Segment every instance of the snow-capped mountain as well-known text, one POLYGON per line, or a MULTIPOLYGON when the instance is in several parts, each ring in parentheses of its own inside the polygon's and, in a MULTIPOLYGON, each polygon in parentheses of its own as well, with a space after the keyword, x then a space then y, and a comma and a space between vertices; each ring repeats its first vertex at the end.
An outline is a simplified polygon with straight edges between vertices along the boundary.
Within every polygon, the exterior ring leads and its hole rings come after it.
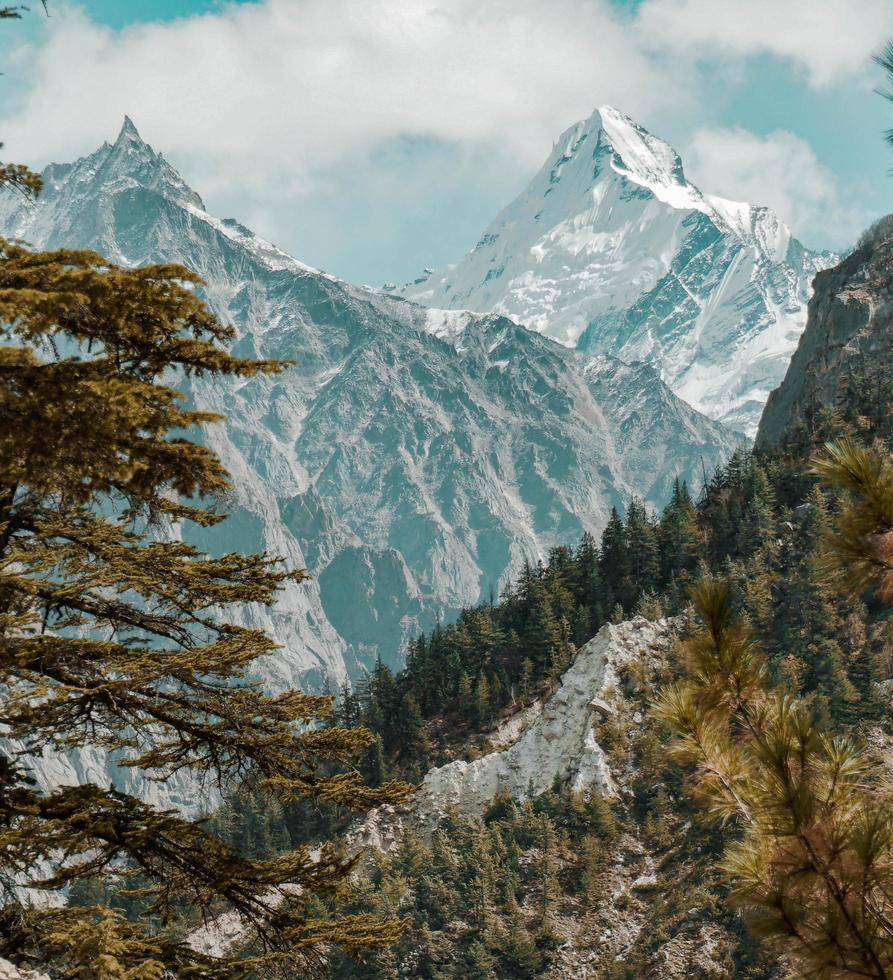
POLYGON ((275 610, 251 610, 249 620, 273 634, 283 647, 262 669, 269 686, 338 684, 381 656, 396 665, 407 637, 496 590, 525 558, 535 560, 554 544, 575 542, 585 528, 598 533, 611 509, 635 492, 657 506, 666 499, 677 475, 695 484, 735 447, 738 439, 676 398, 646 365, 631 366, 566 348, 501 316, 438 311, 348 284, 298 262, 231 219, 215 219, 177 173, 141 139, 129 119, 115 142, 70 165, 52 165, 45 173, 45 191, 35 206, 10 193, 0 198, 0 231, 40 247, 92 247, 121 264, 179 261, 205 277, 205 296, 219 315, 237 327, 236 353, 296 361, 280 376, 233 380, 193 379, 188 390, 198 405, 228 415, 228 423, 210 429, 207 438, 233 476, 228 520, 211 529, 188 528, 189 538, 208 551, 267 549, 314 574, 311 582, 287 588, 275 610))
POLYGON ((806 250, 771 210, 704 194, 686 179, 678 153, 615 109, 605 106, 563 133, 548 160, 523 193, 495 217, 471 252, 455 265, 427 273, 397 292, 434 307, 503 313, 565 344, 631 361, 648 361, 678 395, 712 418, 753 435, 769 392, 780 382, 804 326, 812 276, 835 258, 806 250))

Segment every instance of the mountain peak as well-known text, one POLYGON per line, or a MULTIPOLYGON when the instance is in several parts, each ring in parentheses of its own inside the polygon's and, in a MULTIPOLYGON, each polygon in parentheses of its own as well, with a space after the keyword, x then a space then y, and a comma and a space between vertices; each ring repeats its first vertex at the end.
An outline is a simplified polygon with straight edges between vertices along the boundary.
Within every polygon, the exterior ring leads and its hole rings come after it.
POLYGON ((615 153, 614 170, 651 191, 659 200, 673 207, 705 210, 700 192, 686 179, 681 158, 671 145, 652 134, 618 109, 605 105, 598 108, 591 118, 598 121, 601 131, 615 153))
POLYGON ((83 169, 83 176, 94 183, 97 188, 121 180, 128 180, 145 189, 150 189, 177 200, 188 202, 198 208, 204 209, 200 196, 188 186, 179 173, 143 139, 131 117, 125 115, 119 132, 113 144, 106 143, 93 154, 77 162, 74 167, 83 169))
POLYGON ((125 115, 117 137, 112 145, 113 149, 128 151, 137 150, 143 155, 155 158, 155 154, 140 134, 135 124, 129 115, 125 115))
POLYGON ((129 115, 125 114, 120 132, 116 142, 120 142, 124 139, 136 139, 142 142, 142 139, 133 121, 129 115))
POLYGON ((569 346, 650 363, 677 394, 707 414, 745 431, 753 431, 768 392, 777 382, 804 322, 811 277, 824 260, 796 243, 786 225, 769 209, 705 194, 686 177, 677 150, 611 105, 601 105, 587 118, 566 129, 527 188, 486 226, 476 245, 458 264, 427 273, 399 291, 404 296, 434 307, 504 314, 569 346))
POLYGON ((677 183, 686 183, 681 159, 677 152, 665 141, 653 135, 627 115, 611 106, 600 106, 597 111, 603 130, 610 140, 615 149, 629 167, 638 169, 643 167, 649 172, 659 171, 677 183))

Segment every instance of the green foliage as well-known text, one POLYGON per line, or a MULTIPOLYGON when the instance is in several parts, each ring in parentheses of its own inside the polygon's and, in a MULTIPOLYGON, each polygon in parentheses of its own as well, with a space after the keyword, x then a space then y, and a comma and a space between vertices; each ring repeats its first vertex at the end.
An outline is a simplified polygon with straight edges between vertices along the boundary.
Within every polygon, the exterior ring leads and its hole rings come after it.
MULTIPOLYGON (((880 716, 877 683, 890 676, 878 659, 874 606, 843 597, 826 564, 826 533, 848 483, 818 489, 819 470, 809 471, 820 441, 833 436, 854 447, 869 437, 862 413, 868 399, 883 417, 893 417, 893 390, 872 371, 867 381, 854 374, 847 390, 871 390, 871 396, 817 418, 811 432, 798 427, 778 449, 737 453, 712 476, 696 502, 678 481, 670 502, 659 517, 650 516, 640 502, 632 499, 624 516, 614 509, 599 542, 586 532, 576 549, 554 548, 546 564, 524 566, 517 582, 504 591, 499 604, 488 603, 463 611, 456 622, 411 642, 406 669, 396 675, 375 673, 356 695, 341 703, 339 722, 348 725, 361 722, 381 734, 386 755, 406 775, 418 779, 429 765, 444 761, 449 739, 457 743, 520 707, 557 680, 576 648, 587 641, 607 620, 618 622, 635 614, 651 617, 680 614, 688 604, 688 587, 708 573, 728 577, 734 609, 747 618, 765 647, 772 676, 786 679, 838 723, 855 725, 880 716), (854 646, 854 634, 861 633, 864 640, 854 646)), ((886 536, 873 539, 865 575, 874 575, 888 559, 886 536)), ((864 510, 852 511, 851 549, 864 546, 858 521, 875 519, 864 510)))
POLYGON ((850 496, 835 522, 835 527, 826 534, 826 550, 824 568, 827 572, 841 574, 850 592, 858 595, 870 589, 876 592, 881 602, 893 602, 893 462, 888 454, 873 447, 861 446, 851 439, 827 443, 823 454, 815 459, 811 472, 831 486, 847 492, 850 496))
POLYGON ((400 932, 397 920, 336 916, 318 924, 309 913, 313 898, 343 889, 354 864, 329 842, 314 856, 307 847, 288 848, 272 809, 267 834, 226 842, 199 823, 158 810, 122 792, 90 784, 41 792, 27 776, 27 763, 51 749, 98 747, 113 754, 119 765, 151 771, 157 779, 185 770, 222 786, 246 779, 271 799, 314 801, 359 809, 404 796, 409 788, 395 782, 366 786, 352 762, 376 737, 360 727, 312 726, 332 713, 331 699, 290 690, 271 697, 247 677, 256 658, 275 649, 264 633, 234 624, 227 614, 244 602, 272 604, 283 582, 304 578, 268 554, 207 557, 174 536, 151 538, 144 529, 159 522, 215 524, 225 517, 207 504, 230 485, 214 452, 188 436, 219 417, 192 409, 171 383, 185 374, 249 376, 279 372, 285 364, 236 358, 224 349, 234 332, 214 317, 196 295, 197 276, 172 264, 125 270, 86 250, 37 253, 0 240, 0 528, 0 682, 4 691, 4 733, 18 748, 0 755, 0 956, 58 967, 67 976, 80 976, 97 961, 106 976, 232 976, 271 963, 290 962, 307 974, 320 969, 322 949, 334 941, 355 950, 391 943, 400 932), (247 954, 205 955, 183 943, 185 905, 195 914, 234 911, 244 923, 247 954), (44 908, 21 905, 16 886, 24 882, 49 892, 92 884, 119 904, 44 908), (142 902, 132 922, 121 917, 122 879, 139 875, 142 902))
POLYGON ((893 940, 888 925, 893 914, 893 828, 889 779, 858 740, 829 732, 810 704, 773 682, 768 662, 748 625, 732 616, 728 582, 705 577, 692 591, 702 626, 685 643, 685 679, 662 690, 653 713, 675 733, 671 751, 677 760, 694 767, 693 793, 710 820, 739 826, 742 836, 727 845, 722 865, 732 882, 732 897, 744 913, 753 931, 789 957, 805 975, 819 977, 888 976, 893 966, 893 940))
POLYGON ((372 955, 359 972, 354 962, 338 954, 331 964, 331 975, 339 980, 358 977, 374 980, 408 973, 421 978, 505 977, 523 980, 541 975, 550 963, 555 943, 550 930, 550 916, 563 904, 577 905, 585 899, 584 876, 599 874, 601 857, 613 849, 619 831, 609 803, 595 792, 581 794, 550 792, 523 805, 501 796, 481 819, 463 819, 448 813, 429 837, 407 832, 391 856, 378 859, 369 872, 370 889, 364 898, 373 909, 407 912, 412 922, 402 940, 385 955, 372 955), (589 840, 589 846, 581 853, 569 843, 573 837, 589 840))

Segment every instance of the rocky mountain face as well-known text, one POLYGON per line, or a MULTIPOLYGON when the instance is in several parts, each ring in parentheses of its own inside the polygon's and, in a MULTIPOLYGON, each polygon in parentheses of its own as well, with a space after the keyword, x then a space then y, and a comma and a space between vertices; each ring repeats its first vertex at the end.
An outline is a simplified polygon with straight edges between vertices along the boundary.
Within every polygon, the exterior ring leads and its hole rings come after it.
POLYGON ((499 312, 570 346, 652 365, 674 392, 712 418, 753 436, 768 393, 780 382, 805 323, 811 281, 816 272, 836 259, 804 248, 771 210, 704 194, 686 178, 677 152, 615 109, 606 106, 562 134, 548 160, 524 192, 494 219, 473 249, 457 264, 426 273, 394 292, 434 307, 499 312))
MULTIPOLYGON (((549 929, 555 946, 538 975, 556 980, 596 980, 610 976, 646 976, 661 980, 733 976, 738 923, 718 909, 707 885, 693 893, 690 882, 704 856, 704 842, 692 844, 697 831, 685 815, 672 816, 668 835, 657 840, 633 818, 642 778, 636 763, 660 737, 648 710, 655 691, 676 669, 675 639, 686 623, 672 618, 654 622, 638 616, 630 621, 606 625, 580 650, 556 686, 490 731, 479 735, 487 749, 470 761, 461 758, 428 771, 414 798, 401 807, 378 807, 349 827, 344 843, 349 852, 376 856, 374 871, 379 875, 389 860, 419 860, 413 840, 431 843, 453 832, 460 838, 507 792, 522 802, 549 793, 560 782, 577 792, 593 788, 608 799, 623 828, 600 855, 597 884, 582 901, 567 895, 549 912, 549 929), (666 929, 667 910, 680 892, 684 922, 666 929), (629 962, 647 965, 634 974, 629 962)), ((244 935, 237 917, 227 914, 198 928, 187 940, 196 948, 216 953, 233 948, 244 935)), ((436 949, 463 950, 472 928, 463 919, 448 919, 426 934, 436 949)), ((415 949, 402 958, 397 952, 397 974, 412 975, 415 949)), ((540 853, 535 845, 520 858, 526 872, 540 853)), ((464 887, 465 866, 457 861, 455 888, 464 887)), ((536 909, 522 905, 520 912, 535 921, 536 909)), ((481 825, 482 838, 498 821, 481 825)), ((370 865, 361 860, 359 874, 364 875, 370 865)), ((670 812, 678 801, 666 798, 670 812)), ((401 879, 409 894, 413 886, 401 879)))
POLYGON ((300 263, 231 219, 217 220, 163 158, 144 143, 128 119, 116 141, 73 164, 48 167, 43 195, 35 206, 12 194, 0 198, 0 231, 42 248, 91 247, 120 263, 181 262, 205 277, 205 295, 217 314, 237 327, 236 353, 294 360, 294 366, 275 378, 190 380, 187 393, 200 406, 229 416, 206 436, 233 476, 232 492, 221 504, 233 516, 213 529, 188 528, 188 537, 209 552, 267 549, 315 576, 310 583, 287 588, 275 609, 249 609, 247 619, 275 636, 283 648, 261 667, 269 686, 339 684, 381 658, 399 664, 405 638, 495 591, 524 559, 536 560, 553 545, 576 541, 584 529, 599 531, 613 506, 635 492, 657 506, 666 499, 675 476, 695 484, 736 446, 736 438, 677 399, 649 369, 570 350, 501 316, 442 312, 350 285, 300 263))
POLYGON ((21 970, 4 958, 0 958, 0 980, 50 980, 49 975, 33 971, 21 970))
POLYGON ((854 375, 891 375, 893 342, 893 295, 891 291, 891 271, 893 267, 893 220, 885 218, 867 232, 858 248, 838 265, 822 272, 815 278, 815 292, 809 304, 807 325, 781 384, 770 396, 759 426, 758 444, 776 443, 788 428, 807 417, 818 406, 832 406, 836 404, 844 386, 854 375))

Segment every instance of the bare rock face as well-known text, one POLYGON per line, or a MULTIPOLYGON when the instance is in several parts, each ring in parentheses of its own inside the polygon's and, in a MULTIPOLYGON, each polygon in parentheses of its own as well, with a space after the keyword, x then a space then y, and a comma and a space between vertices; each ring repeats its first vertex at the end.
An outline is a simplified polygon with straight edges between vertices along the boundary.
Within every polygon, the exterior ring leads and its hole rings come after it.
POLYGON ((0 980, 51 980, 47 974, 21 970, 6 959, 0 958, 0 980))
POLYGON ((853 375, 892 369, 893 343, 893 224, 888 217, 870 231, 859 248, 837 265, 818 274, 814 282, 814 294, 809 304, 807 324, 782 383, 770 396, 760 423, 757 444, 775 444, 790 426, 806 419, 818 406, 833 406, 847 381, 853 375))
POLYGON ((632 492, 658 508, 670 498, 675 477, 695 485, 743 441, 675 396, 651 369, 568 349, 503 317, 434 310, 349 284, 300 263, 232 219, 220 220, 206 211, 201 199, 127 121, 117 140, 73 164, 48 167, 44 192, 34 204, 11 192, 0 194, 0 232, 41 248, 90 247, 125 265, 178 261, 203 276, 203 295, 217 314, 237 330, 236 354, 293 361, 289 369, 276 377, 190 379, 187 393, 198 407, 227 416, 227 423, 208 428, 204 437, 231 474, 233 487, 225 502, 228 520, 210 529, 184 527, 188 540, 210 554, 267 550, 312 573, 312 581, 287 584, 276 606, 245 609, 246 625, 263 628, 280 647, 257 668, 270 691, 298 685, 313 690, 359 678, 380 658, 392 667, 401 665, 407 639, 498 591, 528 561, 535 563, 558 544, 576 544, 584 530, 597 534, 632 492))
MULTIPOLYGON (((651 621, 638 617, 620 624, 606 624, 580 651, 562 678, 559 687, 542 705, 540 711, 526 711, 527 725, 508 746, 470 762, 458 760, 428 772, 412 804, 407 808, 385 807, 371 813, 351 836, 352 846, 388 850, 399 840, 405 821, 431 826, 451 807, 463 816, 477 816, 503 791, 518 799, 532 798, 552 788, 556 780, 568 783, 575 791, 595 787, 608 796, 617 795, 617 787, 604 752, 596 737, 597 724, 614 714, 622 666, 637 661, 647 661, 653 652, 666 650, 673 637, 672 620, 651 621)), ((505 742, 498 731, 493 739, 505 742)))
POLYGON ((596 723, 611 711, 610 700, 619 683, 618 669, 624 664, 648 655, 649 648, 668 644, 671 632, 668 620, 653 623, 641 617, 618 625, 607 624, 579 652, 535 722, 508 748, 482 757, 470 763, 461 759, 427 773, 418 795, 418 811, 423 817, 436 819, 449 806, 468 816, 482 811, 501 791, 519 799, 537 796, 551 788, 557 780, 568 783, 575 791, 595 786, 606 795, 616 795, 615 781, 595 734, 596 723))
MULTIPOLYGON (((379 660, 399 668, 407 639, 479 602, 558 545, 574 545, 585 530, 598 535, 612 512, 634 493, 656 508, 668 501, 676 477, 694 486, 743 441, 675 396, 651 368, 571 350, 504 317, 434 310, 342 282, 288 256, 232 219, 218 219, 205 210, 200 198, 128 122, 116 141, 71 165, 48 167, 43 195, 33 204, 12 193, 0 194, 0 232, 41 248, 90 247, 124 265, 179 261, 203 276, 203 294, 216 313, 238 331, 234 353, 295 362, 278 377, 192 378, 183 386, 196 407, 228 417, 203 435, 233 478, 224 506, 229 519, 209 529, 186 525, 178 532, 207 554, 271 552, 292 568, 307 568, 313 579, 285 585, 275 606, 250 605, 239 612, 239 624, 262 629, 277 641, 277 651, 255 664, 253 677, 272 692, 296 686, 315 691, 358 679, 379 660)), ((211 810, 217 798, 188 782, 160 784, 92 750, 43 760, 36 777, 47 787, 91 780, 186 810, 211 810)))

